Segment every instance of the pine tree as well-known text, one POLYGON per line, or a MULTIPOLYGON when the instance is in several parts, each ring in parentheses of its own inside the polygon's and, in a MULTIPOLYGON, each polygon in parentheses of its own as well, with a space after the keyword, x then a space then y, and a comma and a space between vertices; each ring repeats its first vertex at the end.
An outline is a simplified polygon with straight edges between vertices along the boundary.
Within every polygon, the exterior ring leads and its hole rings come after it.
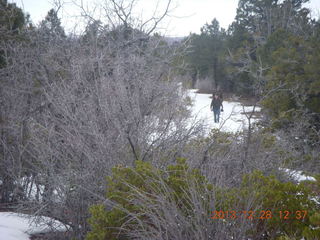
POLYGON ((66 36, 63 27, 61 26, 61 22, 59 18, 58 17, 57 12, 53 9, 51 9, 48 13, 44 20, 41 22, 40 26, 40 30, 42 34, 45 38, 46 40, 51 41, 55 39, 65 38, 66 36))

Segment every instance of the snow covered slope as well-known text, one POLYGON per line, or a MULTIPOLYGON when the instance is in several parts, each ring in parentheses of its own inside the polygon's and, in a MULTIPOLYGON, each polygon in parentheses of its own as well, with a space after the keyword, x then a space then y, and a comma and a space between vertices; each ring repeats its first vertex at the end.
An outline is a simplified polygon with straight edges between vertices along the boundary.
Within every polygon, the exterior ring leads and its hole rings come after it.
MULTIPOLYGON (((233 102, 223 101, 224 112, 221 112, 220 119, 220 123, 214 123, 214 118, 213 113, 210 109, 211 99, 211 94, 200 94, 196 93, 197 89, 189 89, 188 92, 188 96, 192 99, 193 103, 192 109, 191 110, 194 118, 195 116, 198 120, 203 119, 208 131, 213 128, 218 128, 222 131, 229 132, 236 132, 241 130, 248 125, 248 120, 243 112, 251 112, 254 107, 243 107, 240 102, 233 102)), ((261 108, 257 107, 256 106, 255 111, 257 112, 261 111, 261 108)), ((251 121, 257 121, 255 119, 251 121)))
POLYGON ((66 231, 67 228, 59 222, 51 219, 47 217, 43 217, 40 224, 36 224, 35 218, 25 214, 19 214, 11 212, 0 212, 0 240, 29 240, 30 233, 31 234, 49 232, 52 228, 58 231, 66 231), (51 227, 46 223, 50 223, 51 227))

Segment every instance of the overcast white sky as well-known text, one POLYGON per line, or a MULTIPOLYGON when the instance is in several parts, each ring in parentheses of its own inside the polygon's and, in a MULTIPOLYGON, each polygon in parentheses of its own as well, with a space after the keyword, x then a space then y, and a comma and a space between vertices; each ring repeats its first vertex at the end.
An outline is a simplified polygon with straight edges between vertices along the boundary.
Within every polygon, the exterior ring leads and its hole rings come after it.
MULTIPOLYGON (((173 0, 171 8, 170 16, 165 19, 159 27, 162 33, 168 36, 187 36, 190 32, 195 33, 199 33, 202 26, 206 23, 210 23, 213 18, 217 18, 221 26, 225 28, 232 22, 235 16, 238 0, 173 0)), ((42 20, 53 5, 54 0, 9 0, 9 2, 14 2, 26 12, 28 12, 31 16, 32 21, 36 24, 42 20)), ((76 15, 80 16, 80 10, 74 5, 69 2, 81 2, 81 0, 66 0, 63 9, 63 10, 59 12, 59 17, 61 17, 63 26, 64 26, 68 32, 76 23, 79 23, 79 18, 73 17, 76 15)), ((149 18, 158 6, 159 13, 164 9, 168 0, 139 0, 136 6, 135 11, 136 15, 143 18, 149 18)), ((312 9, 313 17, 317 17, 320 16, 320 0, 312 0, 305 6, 312 9)), ((92 10, 95 2, 99 2, 99 0, 82 0, 92 10)))

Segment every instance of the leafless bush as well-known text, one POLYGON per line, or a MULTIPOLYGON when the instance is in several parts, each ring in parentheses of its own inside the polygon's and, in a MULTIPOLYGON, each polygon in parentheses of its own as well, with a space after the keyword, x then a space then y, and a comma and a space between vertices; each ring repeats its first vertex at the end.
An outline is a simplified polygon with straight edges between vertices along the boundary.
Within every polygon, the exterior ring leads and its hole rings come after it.
POLYGON ((159 165, 164 164, 161 152, 173 152, 166 157, 174 159, 173 149, 181 148, 197 129, 187 129, 186 116, 188 115, 181 92, 176 90, 181 86, 174 80, 172 61, 177 54, 184 54, 174 46, 167 46, 162 37, 150 35, 167 12, 171 1, 161 16, 152 18, 147 24, 134 25, 130 16, 133 9, 122 6, 126 2, 106 1, 106 18, 118 19, 111 26, 104 25, 98 20, 90 20, 86 32, 80 36, 65 36, 62 31, 53 31, 48 24, 43 24, 37 28, 26 31, 23 42, 5 42, 4 49, 9 53, 5 55, 8 66, 0 70, 2 100, 1 115, 5 123, 1 129, 1 144, 4 154, 1 164, 5 176, 3 186, 10 186, 11 190, 1 194, 2 200, 7 202, 11 191, 21 192, 19 200, 23 209, 39 215, 48 215, 69 224, 78 238, 82 238, 87 230, 88 206, 104 196, 103 182, 115 164, 130 165, 137 159, 149 160, 159 165))
POLYGON ((259 170, 268 175, 272 173, 282 175, 279 171, 279 167, 282 166, 289 157, 290 150, 286 151, 286 146, 277 140, 273 134, 265 133, 258 129, 254 129, 252 133, 252 137, 246 157, 244 152, 247 147, 246 133, 239 133, 235 134, 220 132, 217 130, 212 131, 210 135, 206 138, 200 138, 189 141, 185 148, 180 152, 181 156, 187 159, 190 166, 200 168, 202 172, 210 181, 218 186, 238 186, 242 180, 243 175, 251 172, 254 170, 259 170), (246 158, 245 165, 243 159, 246 158))

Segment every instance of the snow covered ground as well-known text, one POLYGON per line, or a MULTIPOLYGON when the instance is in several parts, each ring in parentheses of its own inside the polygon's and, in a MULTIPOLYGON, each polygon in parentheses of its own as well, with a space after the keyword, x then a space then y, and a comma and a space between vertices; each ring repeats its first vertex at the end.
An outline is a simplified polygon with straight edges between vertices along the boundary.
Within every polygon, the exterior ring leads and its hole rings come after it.
POLYGON ((41 218, 41 222, 36 225, 36 218, 25 214, 20 214, 9 212, 0 212, 0 240, 29 240, 30 234, 43 233, 47 232, 53 229, 60 231, 65 231, 68 229, 59 222, 46 217, 41 218))
MULTIPOLYGON (((253 108, 252 106, 243 107, 240 102, 233 102, 223 101, 223 106, 224 112, 221 112, 220 117, 220 123, 214 123, 214 118, 213 113, 210 109, 210 106, 212 98, 209 98, 213 95, 209 94, 200 94, 196 93, 197 89, 189 89, 188 92, 188 96, 192 99, 193 103, 192 109, 193 117, 198 120, 202 119, 203 120, 207 130, 209 132, 211 129, 216 128, 226 132, 232 132, 234 133, 240 131, 244 128, 248 126, 248 120, 243 112, 251 112, 253 108)), ((261 111, 261 108, 257 107, 256 106, 255 111, 257 112, 261 111)), ((258 119, 252 119, 252 122, 256 121, 258 119)))
POLYGON ((287 174, 294 180, 298 182, 307 181, 316 181, 316 179, 314 177, 305 175, 302 171, 295 170, 291 170, 286 168, 280 168, 280 170, 282 170, 287 174))

